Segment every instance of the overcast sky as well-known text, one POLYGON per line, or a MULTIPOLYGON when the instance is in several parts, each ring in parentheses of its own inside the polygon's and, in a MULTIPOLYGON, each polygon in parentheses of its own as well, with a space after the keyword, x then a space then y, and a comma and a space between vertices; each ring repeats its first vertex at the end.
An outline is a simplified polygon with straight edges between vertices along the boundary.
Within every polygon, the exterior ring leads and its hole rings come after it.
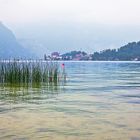
POLYGON ((111 48, 116 47, 130 41, 136 41, 140 40, 140 0, 0 0, 0 20, 11 29, 12 29, 18 38, 33 38, 38 39, 39 42, 44 44, 46 48, 51 50, 66 51, 72 49, 77 49, 81 48, 86 50, 88 47, 92 50, 100 50, 109 47, 111 48))

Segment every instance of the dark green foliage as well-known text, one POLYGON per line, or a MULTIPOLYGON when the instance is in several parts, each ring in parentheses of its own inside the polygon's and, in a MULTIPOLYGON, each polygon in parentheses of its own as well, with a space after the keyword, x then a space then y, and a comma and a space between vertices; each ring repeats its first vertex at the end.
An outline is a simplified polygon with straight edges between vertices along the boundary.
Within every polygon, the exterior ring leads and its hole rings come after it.
POLYGON ((108 49, 100 52, 95 52, 92 57, 94 61, 95 60, 99 60, 112 61, 116 60, 127 61, 133 60, 137 59, 135 60, 140 60, 140 42, 131 42, 133 43, 128 43, 128 44, 118 49, 119 50, 114 49, 110 50, 112 49, 108 49))
POLYGON ((0 83, 13 84, 34 84, 45 83, 49 83, 51 82, 56 83, 58 82, 59 74, 59 67, 57 63, 41 62, 26 62, 8 61, 1 61, 0 64, 0 83))
POLYGON ((63 54, 62 57, 64 59, 69 59, 67 60, 72 59, 73 59, 77 56, 75 55, 83 55, 83 56, 87 55, 87 53, 83 51, 71 51, 71 52, 63 54))

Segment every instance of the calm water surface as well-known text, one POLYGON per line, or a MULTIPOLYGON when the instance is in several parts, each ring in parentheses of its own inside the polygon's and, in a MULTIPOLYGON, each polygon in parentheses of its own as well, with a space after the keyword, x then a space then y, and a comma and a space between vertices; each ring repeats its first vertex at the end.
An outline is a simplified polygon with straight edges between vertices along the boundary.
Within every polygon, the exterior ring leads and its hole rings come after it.
POLYGON ((140 140, 140 63, 128 62, 65 62, 67 77, 67 82, 56 85, 39 85, 31 88, 0 86, 0 140, 28 140, 32 139, 53 140, 140 140))

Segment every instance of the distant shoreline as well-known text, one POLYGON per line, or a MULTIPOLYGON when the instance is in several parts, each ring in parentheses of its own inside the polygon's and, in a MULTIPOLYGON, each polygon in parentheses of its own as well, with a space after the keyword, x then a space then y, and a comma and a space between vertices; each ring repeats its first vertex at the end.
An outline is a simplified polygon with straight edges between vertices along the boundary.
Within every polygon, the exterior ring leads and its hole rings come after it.
POLYGON ((122 60, 117 61, 113 61, 99 60, 79 60, 81 61, 77 60, 50 60, 36 59, 1 59, 0 62, 40 62, 38 61, 47 62, 97 62, 97 63, 101 62, 105 62, 108 63, 106 62, 111 63, 113 62, 118 63, 116 62, 121 63, 140 63, 140 61, 120 61, 122 60))

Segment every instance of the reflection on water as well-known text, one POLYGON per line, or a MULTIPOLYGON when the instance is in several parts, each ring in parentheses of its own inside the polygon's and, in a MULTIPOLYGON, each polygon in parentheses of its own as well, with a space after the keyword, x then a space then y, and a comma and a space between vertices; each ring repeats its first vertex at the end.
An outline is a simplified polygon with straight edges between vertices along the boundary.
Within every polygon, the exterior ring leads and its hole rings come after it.
POLYGON ((57 94, 59 94, 61 89, 60 88, 60 84, 64 86, 65 83, 38 83, 34 84, 21 84, 17 85, 13 84, 1 84, 0 87, 0 100, 6 102, 22 103, 23 102, 33 103, 33 99, 35 104, 39 104, 40 103, 39 101, 40 99, 41 103, 45 96, 45 98, 51 98, 57 96, 57 94))
POLYGON ((67 83, 54 84, 26 85, 11 85, 0 85, 0 139, 45 139, 43 140, 50 139, 61 140, 65 139, 76 140, 82 139, 89 140, 140 140, 140 63, 128 62, 65 62, 67 73, 67 83))

